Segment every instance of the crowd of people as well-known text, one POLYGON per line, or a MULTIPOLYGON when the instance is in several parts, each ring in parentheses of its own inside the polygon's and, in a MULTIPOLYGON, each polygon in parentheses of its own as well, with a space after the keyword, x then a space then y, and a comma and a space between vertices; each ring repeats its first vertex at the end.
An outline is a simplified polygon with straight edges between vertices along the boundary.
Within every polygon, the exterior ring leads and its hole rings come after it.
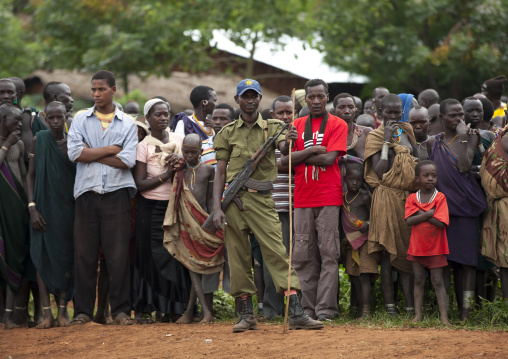
POLYGON ((61 82, 48 82, 43 89, 44 109, 23 108, 24 82, 16 77, 0 79, 0 315, 6 329, 32 324, 38 328, 96 323, 124 325, 172 322, 183 324, 214 321, 214 293, 221 287, 235 298, 237 320, 233 332, 257 330, 259 320, 270 320, 284 314, 286 296, 290 329, 319 329, 338 316, 339 268, 342 263, 351 283, 351 308, 361 320, 371 316, 372 286, 380 278, 386 312, 396 316, 399 284, 406 304, 398 310, 413 314, 415 322, 423 320, 424 284, 428 273, 435 291, 442 323, 449 325, 448 300, 452 279, 461 320, 468 320, 475 303, 493 297, 499 276, 503 298, 508 296, 508 148, 506 99, 502 99, 506 77, 500 76, 484 81, 480 92, 462 100, 440 99, 437 90, 427 89, 417 95, 392 93, 378 86, 367 101, 343 92, 330 99, 326 82, 319 79, 308 80, 303 89, 277 97, 267 111, 259 112, 262 92, 257 80, 243 79, 237 86, 233 105, 219 102, 215 91, 209 86, 196 86, 189 95, 194 111, 171 116, 170 100, 158 95, 141 106, 132 100, 123 107, 114 101, 117 83, 113 74, 103 69, 92 76, 91 88, 94 106, 74 113, 70 87, 61 82), (30 291, 34 299, 34 320, 27 312, 30 291), (74 315, 71 321, 66 306, 73 300, 74 315), (51 306, 50 294, 58 305, 56 319, 51 306), (257 308, 253 308, 252 296, 257 296, 257 308), (293 250, 289 259, 290 237, 293 250))

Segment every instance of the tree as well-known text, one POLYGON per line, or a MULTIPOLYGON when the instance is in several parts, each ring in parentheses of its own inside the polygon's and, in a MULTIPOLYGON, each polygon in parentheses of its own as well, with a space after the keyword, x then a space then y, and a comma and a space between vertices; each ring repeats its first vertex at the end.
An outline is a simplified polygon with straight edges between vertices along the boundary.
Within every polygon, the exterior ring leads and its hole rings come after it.
POLYGON ((39 64, 39 46, 35 41, 33 35, 28 26, 23 23, 20 19, 13 14, 13 1, 9 0, 5 0, 0 3, 0 48, 2 52, 2 56, 0 56, 0 78, 16 76, 17 77, 22 77, 28 74, 37 68, 39 64))
POLYGON ((93 70, 106 69, 113 71, 123 80, 124 92, 128 92, 128 74, 136 74, 143 79, 153 74, 168 76, 175 67, 185 70, 196 71, 205 69, 212 64, 204 54, 209 45, 210 35, 194 31, 203 18, 203 10, 206 5, 204 0, 194 0, 195 5, 190 7, 187 1, 155 1, 147 2, 140 0, 48 0, 36 4, 35 23, 39 37, 49 51, 45 52, 46 66, 56 68, 93 70))
POLYGON ((234 1, 210 0, 210 2, 216 3, 213 8, 218 9, 217 16, 213 18, 205 25, 210 29, 219 29, 224 31, 226 36, 234 43, 238 46, 242 47, 249 51, 249 57, 246 62, 245 77, 252 77, 254 64, 254 55, 256 51, 256 46, 261 42, 270 42, 277 46, 283 47, 285 38, 292 36, 298 36, 302 30, 303 25, 299 20, 307 10, 308 2, 303 0, 287 0, 283 1, 279 0, 258 0, 234 1))
POLYGON ((316 0, 311 19, 318 19, 314 23, 314 46, 326 52, 326 60, 329 64, 351 72, 367 76, 372 80, 367 90, 382 85, 396 93, 403 92, 417 93, 426 88, 436 88, 443 99, 448 97, 461 98, 479 92, 481 83, 486 79, 504 73, 508 63, 508 33, 503 30, 508 19, 508 8, 504 0, 420 0, 401 2, 390 0, 334 0, 325 2, 316 0))

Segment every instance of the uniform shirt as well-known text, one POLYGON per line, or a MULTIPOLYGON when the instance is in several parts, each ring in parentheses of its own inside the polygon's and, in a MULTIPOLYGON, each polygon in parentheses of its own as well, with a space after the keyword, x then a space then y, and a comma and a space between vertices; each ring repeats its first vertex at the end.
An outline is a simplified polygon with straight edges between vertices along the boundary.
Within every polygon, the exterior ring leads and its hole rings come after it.
MULTIPOLYGON (((216 152, 216 161, 222 160, 229 163, 226 176, 226 182, 231 182, 239 173, 244 165, 265 142, 265 137, 262 117, 258 113, 258 118, 251 128, 244 122, 241 118, 224 126, 221 130, 215 137, 213 147, 216 152)), ((266 155, 260 162, 250 178, 259 181, 274 181, 277 177, 277 171, 275 151, 281 141, 285 141, 285 131, 283 131, 279 137, 275 140, 271 149, 269 149, 266 155)), ((267 120, 267 138, 275 136, 282 128, 283 122, 276 120, 267 120)))
MULTIPOLYGON (((316 166, 319 172, 318 178, 312 178, 312 165, 306 167, 305 163, 298 164, 295 168, 295 183, 294 208, 311 208, 327 206, 339 206, 343 204, 343 199, 341 177, 338 161, 339 157, 346 154, 347 146, 347 136, 348 128, 346 123, 341 119, 333 115, 329 114, 326 128, 323 136, 321 145, 327 147, 327 152, 338 151, 339 154, 335 162, 330 166, 325 167, 326 170, 321 170, 321 168, 316 166)), ((294 125, 298 132, 298 138, 292 151, 300 151, 304 150, 304 133, 307 117, 303 117, 295 120, 294 125)), ((322 118, 316 118, 312 120, 313 143, 316 145, 322 118)))
POLYGON ((74 193, 75 198, 88 191, 92 191, 102 194, 115 191, 127 187, 132 197, 136 193, 136 188, 130 168, 134 168, 136 157, 136 149, 138 142, 137 127, 133 118, 116 108, 114 117, 110 125, 104 130, 100 121, 95 114, 95 107, 77 112, 68 134, 68 155, 70 160, 74 162, 79 158, 86 143, 92 148, 104 147, 111 145, 117 145, 123 148, 116 156, 129 168, 121 169, 95 162, 86 163, 78 161, 74 193))

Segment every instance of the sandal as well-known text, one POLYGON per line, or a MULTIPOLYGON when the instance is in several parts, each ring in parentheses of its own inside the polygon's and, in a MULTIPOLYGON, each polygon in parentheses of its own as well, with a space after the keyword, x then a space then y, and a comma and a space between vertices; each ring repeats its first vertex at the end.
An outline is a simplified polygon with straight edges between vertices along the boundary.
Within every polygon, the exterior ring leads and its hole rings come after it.
POLYGON ((71 322, 70 321, 69 326, 73 326, 86 324, 90 322, 91 320, 87 315, 83 314, 78 314, 80 315, 75 316, 71 322))
POLYGON ((114 320, 112 324, 115 325, 127 326, 130 325, 134 324, 134 320, 129 316, 127 314, 121 313, 123 314, 119 314, 114 320))
POLYGON ((154 321, 150 313, 142 313, 140 317, 137 320, 139 324, 153 324, 154 322, 154 321))

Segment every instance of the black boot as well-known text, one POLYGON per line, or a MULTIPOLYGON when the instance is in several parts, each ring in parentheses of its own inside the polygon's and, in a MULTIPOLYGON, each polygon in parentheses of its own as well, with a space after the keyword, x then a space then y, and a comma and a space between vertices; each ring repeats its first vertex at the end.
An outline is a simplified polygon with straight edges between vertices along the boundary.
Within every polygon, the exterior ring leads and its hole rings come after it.
POLYGON ((256 320, 253 314, 253 305, 251 296, 242 296, 244 297, 237 298, 240 314, 239 320, 237 322, 233 327, 233 333, 239 332, 243 332, 249 330, 256 330, 258 329, 256 320))
POLYGON ((319 329, 323 328, 323 323, 317 320, 311 319, 305 312, 301 306, 298 296, 295 294, 289 296, 289 314, 290 312, 289 321, 289 329, 319 329))

